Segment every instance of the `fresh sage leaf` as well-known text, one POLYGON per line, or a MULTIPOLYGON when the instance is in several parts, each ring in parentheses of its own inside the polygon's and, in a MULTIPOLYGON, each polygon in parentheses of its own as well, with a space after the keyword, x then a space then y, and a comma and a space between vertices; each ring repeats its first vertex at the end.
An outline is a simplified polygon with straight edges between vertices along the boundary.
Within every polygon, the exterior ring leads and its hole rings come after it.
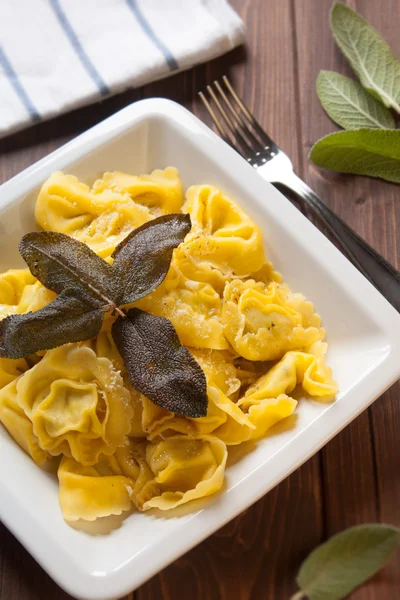
POLYGON ((391 526, 375 524, 368 524, 350 528, 336 535, 313 551, 303 563, 298 573, 297 582, 302 591, 293 597, 307 597, 311 600, 339 600, 344 598, 353 590, 375 574, 378 570, 384 566, 396 549, 400 542, 400 530, 391 526))
POLYGON ((177 334, 171 322, 167 319, 149 314, 139 309, 135 308, 128 310, 126 318, 118 317, 112 327, 112 337, 124 361, 131 384, 154 403, 172 412, 189 417, 196 418, 206 416, 208 402, 206 390, 206 379, 203 371, 187 349, 181 345, 177 334))
POLYGON ((128 304, 136 301, 152 292, 164 280, 169 268, 173 251, 184 239, 189 232, 191 227, 190 215, 180 214, 169 214, 157 218, 144 224, 133 231, 115 248, 113 255, 114 261, 112 268, 117 288, 115 292, 119 304, 128 304))
POLYGON ((90 339, 98 334, 101 328, 103 320, 103 309, 93 307, 92 300, 84 295, 76 296, 76 290, 64 290, 55 300, 38 311, 9 316, 0 321, 0 356, 13 359, 22 358, 42 350, 46 350, 57 347, 69 342, 76 342, 90 339))
POLYGON ((364 89, 359 83, 347 77, 341 75, 332 71, 321 71, 318 76, 316 84, 317 94, 324 109, 332 120, 345 129, 372 128, 395 129, 395 122, 391 112, 368 93, 364 89))
POLYGON ((334 3, 331 12, 331 26, 335 40, 357 75, 363 87, 387 107, 392 108, 400 113, 400 63, 394 55, 388 45, 373 27, 368 24, 364 19, 350 8, 342 3, 334 3))
POLYGON ((339 172, 348 173, 377 177, 396 183, 400 183, 400 130, 378 130, 361 129, 357 130, 336 132, 318 140, 311 150, 310 155, 311 160, 318 166, 339 172))
POLYGON ((59 293, 66 289, 76 289, 93 301, 94 306, 100 307, 106 304, 113 305, 114 281, 112 267, 107 263, 85 244, 65 234, 50 231, 28 233, 22 239, 19 246, 20 253, 28 265, 31 272, 45 287, 59 293))

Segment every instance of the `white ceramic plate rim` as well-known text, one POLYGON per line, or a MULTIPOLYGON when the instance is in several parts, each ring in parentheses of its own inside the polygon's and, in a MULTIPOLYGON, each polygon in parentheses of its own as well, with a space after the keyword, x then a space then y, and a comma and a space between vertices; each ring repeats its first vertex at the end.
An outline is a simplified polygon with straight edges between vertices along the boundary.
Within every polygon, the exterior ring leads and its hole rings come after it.
MULTIPOLYGON (((329 419, 320 419, 295 435, 290 443, 279 451, 279 460, 268 460, 244 480, 224 494, 206 510, 195 513, 174 536, 166 541, 161 539, 158 547, 144 548, 137 556, 131 556, 117 569, 107 572, 87 571, 73 563, 68 555, 63 556, 61 541, 42 536, 41 525, 22 512, 18 516, 18 500, 7 488, 7 481, 1 481, 0 518, 44 568, 62 587, 75 596, 95 599, 117 597, 129 592, 229 521, 266 493, 316 452, 400 377, 400 316, 390 305, 329 241, 283 197, 278 218, 285 219, 286 226, 298 243, 318 254, 318 259, 343 291, 358 305, 363 299, 363 309, 380 328, 390 342, 391 350, 374 370, 373 377, 366 376, 354 384, 351 402, 334 405, 330 408, 329 419)), ((144 120, 161 117, 175 122, 191 136, 192 143, 204 149, 219 168, 224 169, 228 163, 231 177, 244 183, 255 192, 261 187, 269 189, 270 184, 263 182, 253 169, 209 129, 189 112, 173 102, 161 99, 154 99, 137 102, 120 111, 22 172, 1 187, 0 209, 22 197, 38 186, 53 171, 62 169, 144 120)))

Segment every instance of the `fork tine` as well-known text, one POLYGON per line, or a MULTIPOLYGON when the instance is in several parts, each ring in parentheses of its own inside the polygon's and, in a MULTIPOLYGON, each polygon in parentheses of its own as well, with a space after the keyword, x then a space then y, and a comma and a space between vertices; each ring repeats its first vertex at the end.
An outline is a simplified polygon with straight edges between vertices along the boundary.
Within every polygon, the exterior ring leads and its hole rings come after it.
POLYGON ((243 153, 248 160, 253 154, 255 153, 248 144, 246 140, 238 129, 236 128, 227 115, 225 111, 211 86, 207 86, 207 89, 211 97, 215 103, 224 121, 236 142, 240 146, 242 155, 243 153))
POLYGON ((203 93, 204 92, 199 92, 198 94, 217 128, 220 135, 224 141, 234 147, 230 139, 227 135, 216 115, 207 99, 203 93))
POLYGON ((261 140, 255 135, 246 122, 244 122, 240 115, 235 109, 218 81, 214 81, 214 85, 223 99, 237 123, 237 126, 241 132, 243 136, 250 141, 253 146, 256 145, 256 148, 254 148, 254 152, 256 152, 263 149, 264 147, 263 141, 261 140))
POLYGON ((237 94, 234 89, 229 80, 227 76, 223 75, 223 80, 226 87, 242 111, 243 113, 262 141, 267 147, 276 146, 272 139, 268 136, 254 117, 237 94))
POLYGON ((241 154, 243 154, 242 149, 236 145, 224 128, 220 120, 219 120, 212 107, 203 93, 204 92, 199 92, 198 94, 217 128, 223 140, 235 150, 241 154))

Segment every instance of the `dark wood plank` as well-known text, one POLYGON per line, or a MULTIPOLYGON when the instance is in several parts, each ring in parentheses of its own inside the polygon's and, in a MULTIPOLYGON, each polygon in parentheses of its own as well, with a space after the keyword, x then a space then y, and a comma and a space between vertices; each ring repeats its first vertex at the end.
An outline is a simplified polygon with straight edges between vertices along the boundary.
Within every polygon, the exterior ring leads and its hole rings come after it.
POLYGON ((21 545, 4 526, 0 523, 0 596, 1 600, 45 600, 49 599, 60 600, 67 600, 71 598, 68 594, 64 593, 40 567, 21 545))
MULTIPOLYGON (((400 480, 399 476, 400 460, 399 442, 400 420, 400 409, 398 400, 400 396, 400 382, 398 382, 370 408, 374 448, 374 455, 376 467, 378 508, 380 521, 400 526, 400 480)), ((400 237, 398 225, 400 220, 399 186, 383 183, 376 180, 371 180, 371 185, 372 213, 369 220, 368 234, 372 244, 399 269, 400 265, 400 237)), ((400 40, 398 35, 400 22, 400 4, 395 0, 386 0, 383 10, 367 0, 360 0, 350 3, 352 7, 361 12, 384 36, 396 55, 400 59, 400 40)), ((372 588, 376 598, 393 597, 398 595, 400 576, 400 549, 395 558, 385 570, 376 579, 375 584, 372 588)))
MULTIPOLYGON (((295 2, 297 42, 299 62, 300 104, 303 161, 305 166, 305 179, 330 206, 370 243, 398 268, 400 259, 399 235, 396 226, 400 218, 400 206, 397 186, 373 179, 335 174, 319 170, 308 161, 307 156, 312 144, 321 137, 337 129, 321 108, 315 92, 315 81, 320 69, 334 70, 352 76, 351 71, 334 42, 329 29, 328 16, 332 0, 301 0, 295 2), (312 34, 318 29, 318 36, 312 34)), ((400 411, 395 399, 399 397, 400 387, 399 382, 368 410, 342 432, 322 450, 322 474, 325 504, 325 524, 327 536, 355 524, 374 521, 387 522, 396 525, 400 524, 399 502, 400 498, 399 478, 395 470, 399 465, 398 434, 400 411)), ((397 55, 400 56, 400 41, 398 34, 400 19, 400 8, 397 0, 387 0, 383 5, 365 0, 347 3, 366 17, 370 23, 383 33, 397 55)), ((400 561, 393 560, 384 571, 353 594, 354 600, 361 600, 396 597, 394 589, 400 580, 400 561)))

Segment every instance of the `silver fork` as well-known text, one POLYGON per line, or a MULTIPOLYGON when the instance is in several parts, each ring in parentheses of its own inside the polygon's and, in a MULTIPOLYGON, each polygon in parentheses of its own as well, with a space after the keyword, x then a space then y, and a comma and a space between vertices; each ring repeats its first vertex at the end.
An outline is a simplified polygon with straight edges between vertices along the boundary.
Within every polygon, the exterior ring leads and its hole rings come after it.
POLYGON ((400 273, 330 209, 320 199, 294 172, 292 162, 262 128, 236 93, 228 79, 225 75, 223 81, 224 87, 216 80, 212 86, 207 86, 208 92, 217 109, 217 113, 203 92, 198 93, 223 139, 236 150, 257 170, 260 175, 271 183, 282 184, 300 197, 323 222, 334 239, 343 249, 349 258, 359 270, 386 298, 400 313, 400 273))

